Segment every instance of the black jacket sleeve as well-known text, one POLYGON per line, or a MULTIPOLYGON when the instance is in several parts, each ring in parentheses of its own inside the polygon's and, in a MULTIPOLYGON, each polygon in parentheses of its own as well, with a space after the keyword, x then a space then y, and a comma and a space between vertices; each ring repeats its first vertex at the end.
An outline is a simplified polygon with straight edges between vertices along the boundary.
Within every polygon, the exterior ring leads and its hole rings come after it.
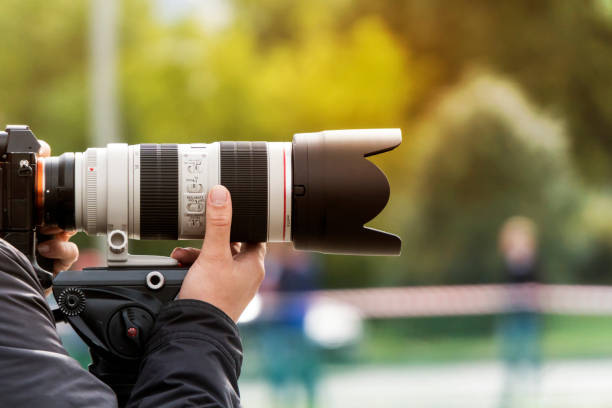
MULTIPOLYGON (((35 273, 27 258, 4 240, 0 239, 0 407, 66 407, 117 408, 116 396, 109 387, 84 369, 67 354, 57 334, 53 317, 35 273)), ((178 300, 165 305, 158 316, 150 339, 147 344, 138 379, 128 403, 129 407, 240 407, 237 381, 242 361, 242 348, 237 327, 229 317, 212 305, 194 300, 178 300)))
POLYGON ((5 241, 0 239, 0 407, 85 407, 100 408, 117 407, 116 397, 110 388, 82 368, 75 360, 68 356, 57 334, 53 317, 31 264, 26 257, 5 241))
POLYGON ((164 306, 158 315, 152 334, 148 342, 138 378, 127 406, 131 408, 136 407, 240 407, 239 392, 237 383, 242 361, 242 348, 237 326, 225 313, 210 304, 195 300, 177 300, 164 306))

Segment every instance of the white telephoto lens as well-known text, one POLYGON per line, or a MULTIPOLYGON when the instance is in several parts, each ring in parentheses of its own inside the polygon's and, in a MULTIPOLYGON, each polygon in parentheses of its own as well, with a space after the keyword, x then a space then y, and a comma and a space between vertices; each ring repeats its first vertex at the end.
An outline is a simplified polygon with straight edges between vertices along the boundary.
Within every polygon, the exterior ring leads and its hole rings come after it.
POLYGON ((292 185, 292 144, 281 142, 216 142, 209 144, 197 143, 191 144, 137 145, 111 144, 104 148, 91 148, 75 155, 75 227, 91 235, 103 235, 115 230, 125 231, 131 239, 201 239, 205 233, 206 194, 214 185, 224 184, 232 193, 233 213, 232 240, 284 242, 291 241, 292 185))

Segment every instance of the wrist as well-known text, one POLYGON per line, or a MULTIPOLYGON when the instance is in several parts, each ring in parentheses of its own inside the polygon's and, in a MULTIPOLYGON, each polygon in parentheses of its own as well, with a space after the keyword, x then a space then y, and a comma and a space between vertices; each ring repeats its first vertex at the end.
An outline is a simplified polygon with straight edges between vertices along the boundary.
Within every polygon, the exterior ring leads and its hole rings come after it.
POLYGON ((177 297, 178 300, 183 301, 196 301, 211 305, 227 316, 235 323, 237 322, 241 314, 241 311, 237 311, 233 306, 233 302, 213 294, 203 293, 191 293, 188 291, 183 291, 182 288, 177 297))

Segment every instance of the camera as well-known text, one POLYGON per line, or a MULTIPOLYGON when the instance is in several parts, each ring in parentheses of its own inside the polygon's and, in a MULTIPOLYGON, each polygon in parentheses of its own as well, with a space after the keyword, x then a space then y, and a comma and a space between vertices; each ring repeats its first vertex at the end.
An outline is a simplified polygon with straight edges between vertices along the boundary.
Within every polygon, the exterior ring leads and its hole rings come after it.
POLYGON ((175 298, 187 270, 170 257, 129 254, 129 239, 193 239, 205 236, 206 194, 217 183, 226 186, 231 193, 233 210, 231 236, 232 242, 292 242, 295 249, 327 253, 361 255, 398 255, 402 245, 398 236, 363 226, 384 209, 390 194, 389 184, 383 172, 367 158, 391 150, 401 143, 400 129, 339 130, 294 134, 292 142, 225 142, 182 144, 149 144, 131 145, 115 143, 99 148, 47 158, 38 157, 40 144, 28 126, 7 126, 0 134, 0 199, 3 210, 0 219, 0 237, 11 243, 31 260, 43 289, 52 286, 59 308, 53 312, 57 320, 67 320, 89 346, 93 362, 89 370, 112 387, 120 398, 129 394, 142 350, 155 316, 163 304, 175 298), (47 238, 36 232, 40 225, 53 225, 94 235, 106 235, 106 266, 64 272, 53 279, 45 260, 36 256, 36 242, 47 238))

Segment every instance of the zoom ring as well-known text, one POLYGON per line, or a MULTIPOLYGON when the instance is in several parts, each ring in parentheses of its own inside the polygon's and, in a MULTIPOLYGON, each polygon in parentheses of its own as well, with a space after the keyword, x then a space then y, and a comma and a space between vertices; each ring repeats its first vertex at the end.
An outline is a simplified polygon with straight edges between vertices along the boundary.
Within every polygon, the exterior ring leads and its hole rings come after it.
POLYGON ((174 240, 178 239, 178 146, 174 144, 140 144, 140 239, 167 239, 174 240))
POLYGON ((220 174, 221 184, 227 187, 231 194, 233 211, 231 233, 231 242, 267 242, 268 208, 268 157, 267 144, 263 142, 220 142, 220 174))

